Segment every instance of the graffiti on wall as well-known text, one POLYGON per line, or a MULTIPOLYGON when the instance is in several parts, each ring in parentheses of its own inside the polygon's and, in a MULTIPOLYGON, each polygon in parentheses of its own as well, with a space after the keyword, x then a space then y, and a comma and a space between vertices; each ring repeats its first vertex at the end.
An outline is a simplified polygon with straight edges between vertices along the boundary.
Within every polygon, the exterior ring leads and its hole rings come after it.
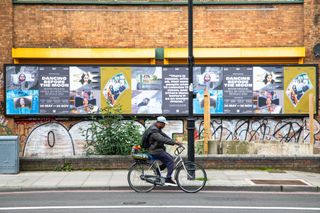
MULTIPOLYGON (((305 118, 287 119, 271 119, 266 118, 262 119, 215 119, 211 120, 211 127, 212 139, 219 141, 266 141, 264 140, 273 141, 286 142, 305 143, 309 143, 310 139, 309 123, 309 119, 305 118)), ((197 139, 203 138, 203 121, 199 120, 196 123, 197 139)), ((315 120, 314 125, 314 137, 315 141, 320 140, 320 124, 318 120, 315 120)))
MULTIPOLYGON (((52 121, 48 121, 40 124, 34 124, 25 140, 25 142, 21 141, 23 145, 23 151, 22 156, 27 157, 57 157, 80 156, 86 156, 86 150, 87 138, 90 138, 90 128, 93 121, 83 121, 72 124, 68 129, 67 125, 61 122, 52 121)), ((183 120, 171 120, 168 125, 163 131, 171 137, 176 138, 176 135, 183 134, 183 120)), ((140 131, 143 132, 145 128, 151 125, 154 121, 147 120, 144 125, 138 122, 134 122, 139 126, 140 131)), ((18 129, 24 129, 23 127, 27 128, 28 124, 27 122, 20 122, 17 126, 18 129)), ((25 132, 26 130, 21 132, 25 132)))
MULTIPOLYGON (((22 151, 22 156, 27 157, 57 157, 82 156, 86 156, 86 137, 90 136, 90 129, 91 121, 82 121, 73 123, 59 122, 52 120, 48 120, 41 123, 23 122, 17 122, 17 128, 20 136, 22 151)), ((310 136, 308 118, 280 119, 271 119, 265 118, 263 119, 215 119, 211 120, 211 131, 213 139, 219 141, 274 141, 292 143, 309 143, 310 136)), ((167 134, 176 140, 187 142, 187 134, 184 120, 170 120, 164 131, 167 134)), ((203 120, 197 120, 195 126, 195 139, 201 139, 203 136, 203 120)), ((314 126, 314 137, 315 141, 320 141, 320 122, 315 119, 314 126)), ((135 123, 140 126, 141 133, 154 122, 149 120, 135 123)))

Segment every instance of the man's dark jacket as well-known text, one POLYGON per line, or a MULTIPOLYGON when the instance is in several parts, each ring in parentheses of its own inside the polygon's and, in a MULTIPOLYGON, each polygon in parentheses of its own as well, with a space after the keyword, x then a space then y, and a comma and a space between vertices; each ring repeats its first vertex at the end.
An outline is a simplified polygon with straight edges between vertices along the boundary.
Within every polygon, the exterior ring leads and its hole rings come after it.
POLYGON ((175 145, 176 144, 174 140, 173 140, 168 136, 164 133, 163 133, 161 129, 157 128, 155 124, 151 125, 146 131, 147 131, 147 134, 151 134, 149 137, 149 141, 150 145, 149 150, 150 154, 158 154, 163 151, 165 151, 165 148, 164 144, 173 145, 175 145))

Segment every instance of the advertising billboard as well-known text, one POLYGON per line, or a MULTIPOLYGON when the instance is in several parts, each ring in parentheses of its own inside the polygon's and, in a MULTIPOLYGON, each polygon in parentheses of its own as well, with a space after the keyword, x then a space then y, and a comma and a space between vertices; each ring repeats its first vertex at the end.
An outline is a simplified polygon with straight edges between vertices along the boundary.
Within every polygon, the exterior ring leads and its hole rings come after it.
POLYGON ((194 102, 193 114, 203 114, 204 109, 203 98, 204 90, 207 89, 210 95, 210 113, 216 115, 222 114, 227 115, 305 115, 309 113, 309 94, 313 94, 314 100, 314 113, 316 113, 318 99, 317 82, 317 66, 309 65, 255 65, 249 66, 245 65, 241 66, 231 65, 233 66, 198 66, 194 67, 193 79, 194 87, 194 102))
MULTIPOLYGON (((6 109, 6 114, 18 116, 35 115, 60 116, 101 114, 103 108, 121 106, 121 113, 125 115, 137 115, 145 116, 162 114, 176 116, 187 116, 189 111, 189 71, 187 66, 142 66, 76 65, 5 65, 6 109)), ((314 104, 315 114, 317 107, 317 65, 200 65, 193 68, 193 114, 198 117, 204 114, 204 92, 206 88, 210 95, 210 114, 218 116, 227 116, 232 115, 245 116, 252 115, 256 116, 265 115, 305 115, 309 113, 309 94, 313 94, 315 98, 314 104)))
POLYGON ((188 67, 182 67, 140 66, 117 66, 53 65, 40 65, 36 66, 26 65, 5 65, 6 79, 6 115, 52 115, 56 116, 63 115, 73 115, 100 114, 105 107, 110 107, 121 106, 121 113, 128 115, 153 115, 157 114, 180 115, 186 115, 188 112, 188 67))

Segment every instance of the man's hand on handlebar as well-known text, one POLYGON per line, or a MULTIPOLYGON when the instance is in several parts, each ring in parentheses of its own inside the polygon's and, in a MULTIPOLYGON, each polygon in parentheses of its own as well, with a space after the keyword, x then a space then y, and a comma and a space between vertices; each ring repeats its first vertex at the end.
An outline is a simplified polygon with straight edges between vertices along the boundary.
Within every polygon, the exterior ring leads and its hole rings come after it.
POLYGON ((183 143, 181 142, 176 142, 175 145, 179 146, 183 146, 183 143))

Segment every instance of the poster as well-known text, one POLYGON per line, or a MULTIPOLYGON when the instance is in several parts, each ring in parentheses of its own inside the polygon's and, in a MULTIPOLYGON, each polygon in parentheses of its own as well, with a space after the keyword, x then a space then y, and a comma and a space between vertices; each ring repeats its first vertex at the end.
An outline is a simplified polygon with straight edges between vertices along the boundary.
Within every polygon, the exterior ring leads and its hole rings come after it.
POLYGON ((314 67, 292 66, 284 67, 284 88, 285 92, 284 97, 284 112, 291 114, 307 114, 309 111, 309 94, 313 94, 314 98, 314 108, 316 113, 316 103, 318 98, 316 95, 316 84, 315 86, 316 78, 316 68, 314 67))
POLYGON ((253 69, 253 87, 254 93, 253 98, 255 113, 258 114, 279 114, 283 113, 283 67, 281 66, 266 67, 254 66, 253 69))
POLYGON ((253 67, 240 67, 233 66, 235 67, 224 67, 223 72, 223 86, 224 108, 224 113, 229 114, 252 114, 253 112, 253 67))
POLYGON ((189 83, 188 72, 188 67, 164 67, 162 72, 163 82, 162 97, 163 95, 163 114, 188 114, 188 99, 189 94, 188 87, 189 83))
POLYGON ((132 67, 132 100, 131 99, 132 106, 132 114, 162 114, 162 90, 163 86, 162 79, 162 67, 132 67))
POLYGON ((6 66, 6 113, 11 115, 38 114, 39 112, 39 101, 38 80, 38 74, 39 68, 36 66, 12 66, 6 66))
POLYGON ((17 115, 32 114, 38 114, 39 112, 39 91, 37 90, 8 90, 6 93, 6 110, 7 114, 17 115))
POLYGON ((6 69, 6 89, 9 90, 37 90, 38 88, 38 73, 39 67, 35 66, 27 66, 13 65, 11 66, 7 66, 6 69))
POLYGON ((65 114, 69 114, 69 104, 68 100, 69 96, 69 66, 41 66, 39 69, 39 95, 40 109, 40 113, 48 114, 52 113, 65 114))
POLYGON ((70 112, 74 114, 86 114, 99 113, 101 109, 100 108, 101 105, 100 100, 100 66, 70 66, 70 96, 69 100, 70 108, 70 112))
POLYGON ((113 108, 117 106, 121 108, 121 113, 126 114, 131 114, 131 99, 132 95, 131 88, 131 67, 101 67, 100 74, 101 82, 100 87, 101 85, 101 106, 102 110, 107 107, 113 108))
POLYGON ((204 114, 204 93, 207 88, 210 97, 210 114, 216 114, 223 113, 224 108, 223 107, 224 103, 223 92, 223 67, 194 67, 194 72, 193 79, 194 85, 193 112, 196 114, 204 114))

